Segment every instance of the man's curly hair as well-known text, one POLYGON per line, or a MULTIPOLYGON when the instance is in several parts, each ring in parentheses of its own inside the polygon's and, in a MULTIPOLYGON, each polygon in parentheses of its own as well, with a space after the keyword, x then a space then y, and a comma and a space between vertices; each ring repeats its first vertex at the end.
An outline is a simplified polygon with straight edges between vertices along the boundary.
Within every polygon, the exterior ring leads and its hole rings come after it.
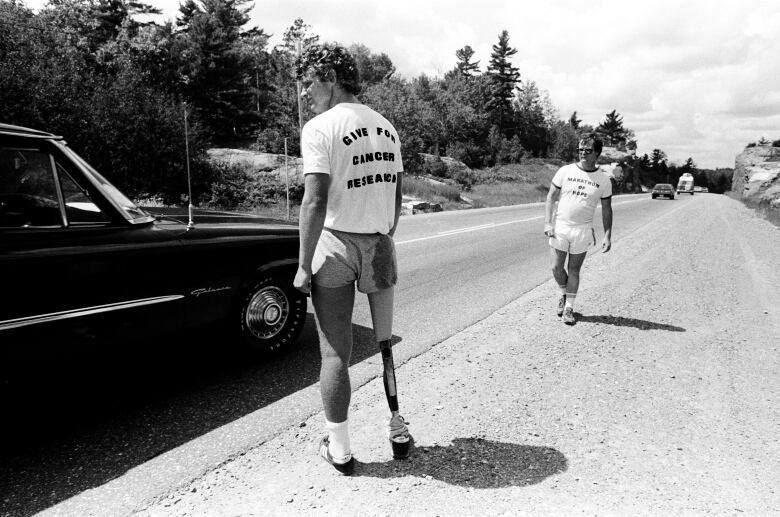
POLYGON ((346 91, 355 95, 359 94, 361 90, 360 77, 355 60, 344 47, 334 44, 327 43, 325 44, 314 44, 306 47, 295 63, 295 72, 298 79, 302 78, 309 70, 313 71, 320 80, 330 80, 329 74, 331 70, 335 73, 335 82, 346 91))
POLYGON ((596 154, 601 154, 603 147, 603 141, 601 137, 597 132, 591 132, 580 136, 580 143, 592 143, 593 149, 596 154))

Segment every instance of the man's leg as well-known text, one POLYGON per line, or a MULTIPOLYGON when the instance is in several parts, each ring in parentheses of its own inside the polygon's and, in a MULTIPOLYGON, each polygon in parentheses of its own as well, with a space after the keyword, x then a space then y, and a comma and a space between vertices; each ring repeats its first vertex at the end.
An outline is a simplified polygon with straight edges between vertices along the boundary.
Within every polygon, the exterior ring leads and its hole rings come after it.
POLYGON ((557 314, 560 318, 564 311, 564 305, 566 298, 566 293, 568 277, 567 273, 564 267, 567 255, 567 253, 555 248, 551 248, 551 259, 553 276, 558 286, 561 293, 561 297, 558 303, 557 314))
POLYGON ((566 258, 569 253, 550 247, 551 254, 552 270, 553 276, 559 286, 566 286, 568 282, 568 275, 565 267, 566 258))
POLYGON ((348 369, 352 348, 352 315, 355 295, 353 284, 337 288, 326 288, 313 283, 311 295, 318 329, 322 362, 320 375, 321 393, 329 435, 330 451, 334 458, 341 459, 351 454, 347 424, 348 412, 351 395, 351 388, 348 369))
POLYGON ((566 297, 564 311, 564 322, 568 324, 575 324, 574 309, 574 303, 578 290, 580 278, 580 271, 586 257, 587 253, 580 253, 578 254, 569 254, 568 265, 568 278, 566 290, 566 297))

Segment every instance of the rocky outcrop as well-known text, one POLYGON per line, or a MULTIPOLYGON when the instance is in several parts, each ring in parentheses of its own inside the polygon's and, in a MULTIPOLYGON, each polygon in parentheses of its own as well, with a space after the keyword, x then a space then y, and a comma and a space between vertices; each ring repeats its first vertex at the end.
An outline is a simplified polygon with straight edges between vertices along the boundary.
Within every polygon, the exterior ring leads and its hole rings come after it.
POLYGON ((777 215, 780 211, 780 147, 774 147, 767 145, 758 145, 746 149, 735 158, 735 167, 732 182, 732 191, 738 194, 747 205, 756 207, 763 211, 769 211, 777 215))
POLYGON ((285 156, 281 154, 266 153, 244 149, 218 148, 207 149, 208 158, 214 161, 243 165, 249 170, 256 173, 284 179, 285 171, 289 176, 289 180, 303 180, 303 161, 301 157, 287 156, 287 163, 285 168, 285 156))

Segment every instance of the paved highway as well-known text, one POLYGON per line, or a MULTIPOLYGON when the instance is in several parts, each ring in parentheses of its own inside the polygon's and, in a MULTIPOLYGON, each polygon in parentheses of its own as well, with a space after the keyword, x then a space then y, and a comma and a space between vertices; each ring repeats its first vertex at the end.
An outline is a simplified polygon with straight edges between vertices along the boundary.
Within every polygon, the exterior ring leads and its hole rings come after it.
MULTIPOLYGON (((311 316, 295 351, 281 358, 260 365, 236 353, 219 333, 191 336, 176 343, 139 343, 136 350, 104 350, 88 362, 81 359, 21 371, 3 380, 4 434, 0 455, 0 515, 30 515, 72 498, 106 497, 104 509, 150 497, 190 478, 302 421, 319 410, 317 340, 311 316), (84 492, 110 482, 115 491, 84 492), (125 493, 121 500, 106 493, 125 493)), ((401 279, 397 288, 395 326, 396 360, 399 364, 474 323, 550 278, 547 241, 542 233, 544 204, 518 206, 402 217, 396 239, 401 279)), ((660 215, 696 202, 696 197, 666 201, 643 196, 617 196, 613 201, 614 214, 613 246, 620 246, 621 237, 636 232, 660 215)), ((354 316, 353 389, 381 373, 365 296, 358 296, 354 316)))

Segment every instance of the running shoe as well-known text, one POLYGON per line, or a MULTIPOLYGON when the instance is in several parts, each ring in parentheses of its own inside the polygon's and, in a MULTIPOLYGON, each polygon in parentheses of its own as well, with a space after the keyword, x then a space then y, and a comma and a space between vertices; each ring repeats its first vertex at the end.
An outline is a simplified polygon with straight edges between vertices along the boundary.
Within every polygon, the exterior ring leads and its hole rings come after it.
POLYGON ((564 311, 566 296, 564 295, 563 294, 559 300, 557 308, 557 316, 560 317, 563 315, 564 311))
POLYGON ((346 476, 350 476, 354 471, 355 462, 354 457, 350 454, 348 461, 341 463, 336 462, 329 452, 329 438, 326 436, 320 441, 319 452, 320 457, 336 469, 337 471, 346 476))
POLYGON ((566 307, 563 314, 563 322, 568 325, 574 325, 576 321, 573 309, 572 307, 566 307))
POLYGON ((405 459, 409 457, 411 447, 412 439, 407 427, 407 423, 402 416, 396 414, 391 417, 389 424, 389 440, 391 444, 394 459, 405 459))

